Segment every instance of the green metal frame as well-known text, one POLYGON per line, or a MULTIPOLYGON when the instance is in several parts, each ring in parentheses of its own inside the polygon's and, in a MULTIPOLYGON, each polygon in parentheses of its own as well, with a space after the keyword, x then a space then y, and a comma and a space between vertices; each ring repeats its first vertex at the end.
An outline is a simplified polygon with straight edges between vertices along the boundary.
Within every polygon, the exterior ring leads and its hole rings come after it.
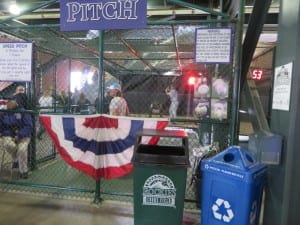
MULTIPOLYGON (((230 134, 231 138, 230 144, 238 144, 238 132, 239 118, 238 114, 239 108, 240 79, 241 67, 241 45, 242 41, 244 8, 245 2, 244 0, 241 1, 240 5, 238 18, 231 18, 229 15, 222 12, 218 12, 207 8, 201 7, 197 5, 187 3, 183 1, 175 0, 168 0, 169 3, 173 3, 177 5, 189 8, 197 9, 202 10, 218 17, 218 19, 209 19, 196 21, 192 20, 178 21, 148 21, 148 25, 177 25, 190 23, 191 24, 214 24, 233 23, 237 23, 235 33, 237 36, 234 49, 234 59, 233 63, 235 68, 233 76, 233 88, 231 121, 221 122, 210 120, 206 121, 202 121, 196 120, 199 124, 208 124, 215 123, 226 124, 230 123, 230 134)), ((99 38, 99 68, 100 74, 99 85, 100 95, 104 97, 104 67, 103 69, 104 61, 103 53, 104 45, 104 32, 101 30, 99 38)), ((21 28, 27 29, 48 28, 58 27, 60 25, 56 24, 46 25, 47 24, 37 25, 8 25, 4 24, 7 22, 17 18, 19 16, 12 16, 0 21, 0 28, 10 29, 21 28)), ((101 196, 100 179, 96 183, 96 188, 94 202, 98 203, 102 201, 101 196)), ((20 16, 52 4, 59 2, 58 0, 53 0, 46 3, 28 10, 24 11, 20 16)), ((102 101, 100 101, 100 107, 101 113, 103 110, 102 101)), ((177 119, 173 122, 187 121, 177 119)))

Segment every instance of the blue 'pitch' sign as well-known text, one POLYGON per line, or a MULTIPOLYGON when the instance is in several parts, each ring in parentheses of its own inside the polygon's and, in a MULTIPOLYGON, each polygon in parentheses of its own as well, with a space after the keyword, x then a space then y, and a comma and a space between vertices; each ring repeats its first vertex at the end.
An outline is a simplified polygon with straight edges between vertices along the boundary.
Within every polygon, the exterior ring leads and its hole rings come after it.
POLYGON ((69 31, 92 30, 117 29, 121 29, 142 28, 146 27, 147 23, 147 0, 60 0, 60 27, 61 31, 69 31))

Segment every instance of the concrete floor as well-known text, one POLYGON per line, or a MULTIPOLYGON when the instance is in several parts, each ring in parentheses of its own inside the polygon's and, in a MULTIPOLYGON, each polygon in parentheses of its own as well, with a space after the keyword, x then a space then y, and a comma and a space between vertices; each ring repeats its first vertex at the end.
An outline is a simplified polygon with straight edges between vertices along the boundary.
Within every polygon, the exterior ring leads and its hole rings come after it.
MULTIPOLYGON (((96 204, 82 200, 73 200, 59 199, 48 196, 41 196, 17 193, 0 192, 0 225, 134 225, 133 206, 129 204, 110 202, 103 202, 100 204, 96 204)), ((182 225, 199 225, 200 216, 198 212, 184 212, 182 225)))

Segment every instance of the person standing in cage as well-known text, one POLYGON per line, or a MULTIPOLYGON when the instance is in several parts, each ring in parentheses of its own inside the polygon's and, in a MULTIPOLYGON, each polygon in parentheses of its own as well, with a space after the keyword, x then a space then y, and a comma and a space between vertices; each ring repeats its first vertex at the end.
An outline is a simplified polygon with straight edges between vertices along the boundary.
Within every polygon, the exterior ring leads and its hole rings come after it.
MULTIPOLYGON (((112 98, 108 93, 105 93, 103 103, 103 113, 105 114, 109 114, 109 105, 112 98)), ((95 100, 94 105, 97 113, 101 112, 100 111, 99 104, 99 98, 98 96, 95 100)))
POLYGON ((171 102, 169 108, 169 115, 171 119, 173 119, 177 117, 177 111, 179 103, 178 100, 178 93, 176 89, 174 84, 170 84, 165 90, 165 92, 169 97, 171 102))
POLYGON ((108 88, 109 97, 110 95, 112 98, 109 105, 109 111, 110 115, 119 116, 127 116, 129 115, 129 111, 128 107, 127 102, 122 96, 121 87, 118 83, 112 83, 108 88))
POLYGON ((68 111, 69 103, 69 98, 64 90, 62 90, 60 94, 57 96, 56 100, 60 109, 60 111, 64 112, 64 113, 68 111))
POLYGON ((20 178, 24 179, 28 179, 28 146, 30 142, 33 131, 33 123, 31 115, 23 111, 25 110, 22 104, 26 99, 26 95, 22 93, 14 95, 14 100, 10 99, 7 103, 7 110, 14 110, 16 111, 5 112, 1 113, 0 118, 0 132, 2 140, 2 147, 8 151, 12 155, 13 163, 12 168, 19 168, 20 178))
POLYGON ((80 113, 88 113, 89 111, 89 107, 91 103, 90 102, 86 97, 84 93, 80 93, 79 100, 77 102, 78 107, 77 111, 80 113))
POLYGON ((39 99, 38 104, 39 102, 40 112, 53 112, 53 109, 54 99, 51 94, 51 91, 49 90, 45 90, 41 97, 39 99))

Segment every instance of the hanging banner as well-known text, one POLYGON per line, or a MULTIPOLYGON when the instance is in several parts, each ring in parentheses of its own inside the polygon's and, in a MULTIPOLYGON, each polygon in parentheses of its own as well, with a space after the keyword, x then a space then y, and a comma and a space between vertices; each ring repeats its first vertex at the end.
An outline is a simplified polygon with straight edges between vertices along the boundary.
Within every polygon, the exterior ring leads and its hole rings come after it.
POLYGON ((60 0, 60 27, 61 31, 70 31, 89 30, 120 29, 145 28, 147 24, 147 1, 143 0, 60 0))
POLYGON ((3 81, 11 81, 20 82, 31 81, 32 71, 32 50, 33 46, 32 43, 17 42, 7 43, 0 43, 0 75, 1 73, 0 80, 3 81))

